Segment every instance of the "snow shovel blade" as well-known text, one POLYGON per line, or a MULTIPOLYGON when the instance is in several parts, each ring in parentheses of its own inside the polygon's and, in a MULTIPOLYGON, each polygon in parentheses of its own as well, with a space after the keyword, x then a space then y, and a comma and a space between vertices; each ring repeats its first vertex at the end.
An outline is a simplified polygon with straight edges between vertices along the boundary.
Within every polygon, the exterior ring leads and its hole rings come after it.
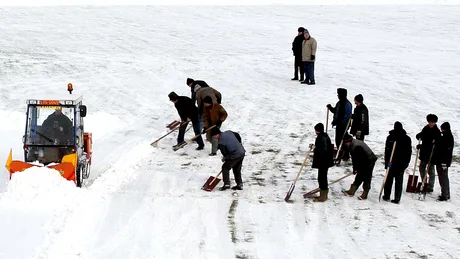
POLYGON ((306 198, 313 198, 313 197, 312 195, 317 193, 321 190, 318 188, 317 188, 313 190, 304 194, 303 197, 306 198))
POLYGON ((213 176, 210 176, 202 187, 201 189, 209 192, 213 190, 221 180, 222 179, 217 178, 213 176))
POLYGON ((288 191, 284 200, 286 201, 284 202, 288 202, 292 194, 295 187, 295 185, 296 184, 292 183, 288 191))
POLYGON ((406 188, 406 192, 413 193, 417 192, 417 190, 418 176, 414 175, 409 175, 409 176, 406 188))

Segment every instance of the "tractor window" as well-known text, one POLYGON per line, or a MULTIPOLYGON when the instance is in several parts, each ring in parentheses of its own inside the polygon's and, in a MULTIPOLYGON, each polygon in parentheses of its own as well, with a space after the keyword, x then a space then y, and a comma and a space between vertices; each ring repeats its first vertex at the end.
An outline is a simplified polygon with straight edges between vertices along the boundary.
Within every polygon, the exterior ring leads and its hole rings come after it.
POLYGON ((27 129, 25 141, 25 145, 74 145, 74 107, 58 106, 30 106, 28 108, 27 129))

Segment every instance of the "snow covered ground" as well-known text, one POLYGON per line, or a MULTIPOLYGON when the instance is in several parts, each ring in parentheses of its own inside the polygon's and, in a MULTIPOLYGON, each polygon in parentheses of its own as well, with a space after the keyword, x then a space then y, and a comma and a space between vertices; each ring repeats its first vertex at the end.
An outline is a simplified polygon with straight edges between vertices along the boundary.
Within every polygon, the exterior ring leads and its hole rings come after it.
MULTIPOLYGON (((60 177, 55 171, 35 168, 16 175, 9 181, 7 172, 0 174, 0 258, 338 258, 460 258, 459 148, 455 148, 456 161, 451 168, 451 201, 443 203, 435 202, 440 187, 436 181, 435 192, 420 202, 415 194, 404 193, 400 205, 377 201, 384 173, 382 159, 385 139, 395 120, 401 121, 415 144, 415 135, 425 124, 425 114, 436 113, 441 122, 450 121, 455 139, 459 139, 460 117, 460 81, 459 74, 460 6, 408 6, 257 6, 41 7, 5 7, 0 10, 0 157, 6 159, 11 147, 14 159, 22 159, 22 139, 24 123, 25 99, 40 93, 65 93, 67 82, 72 82, 76 93, 82 93, 88 109, 86 129, 94 134, 94 155, 91 179, 80 190, 60 177), (352 177, 330 187, 329 202, 318 204, 303 200, 302 193, 317 187, 316 171, 308 167, 297 184, 289 204, 283 200, 315 135, 312 126, 326 120, 326 104, 336 102, 337 87, 347 87, 350 101, 357 93, 362 93, 371 115, 371 135, 365 140, 380 158, 375 169, 370 198, 365 201, 343 196, 340 191, 352 182, 352 177), (247 152, 243 169, 244 190, 234 197, 231 192, 205 192, 199 189, 209 176, 218 173, 221 163, 219 157, 208 157, 209 145, 202 151, 194 151, 194 143, 175 153, 171 150, 176 134, 165 137, 155 149, 148 144, 166 132, 165 125, 179 116, 167 96, 170 91, 189 96, 186 77, 205 80, 223 94, 223 105, 230 115, 222 127, 240 132, 247 152), (291 43, 299 26, 305 26, 318 41, 316 70, 317 86, 307 86, 291 81, 293 61, 291 43)), ((329 180, 345 175, 349 165, 330 169, 329 180)))

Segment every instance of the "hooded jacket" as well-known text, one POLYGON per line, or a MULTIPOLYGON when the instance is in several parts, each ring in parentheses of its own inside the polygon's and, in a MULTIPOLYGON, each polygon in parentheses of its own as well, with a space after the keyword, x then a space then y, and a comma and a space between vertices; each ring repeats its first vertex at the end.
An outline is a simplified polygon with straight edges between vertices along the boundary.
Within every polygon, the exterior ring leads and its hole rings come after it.
POLYGON ((436 164, 439 165, 446 164, 448 168, 449 167, 450 167, 452 160, 454 143, 454 139, 450 128, 450 124, 446 122, 441 125, 441 129, 442 127, 444 129, 441 134, 435 145, 436 145, 435 150, 437 159, 436 164))
POLYGON ((386 140, 385 147, 385 169, 390 161, 391 154, 393 149, 394 142, 396 141, 396 145, 392 161, 390 162, 392 163, 391 167, 395 170, 400 171, 404 171, 409 165, 411 159, 412 151, 412 145, 411 138, 407 134, 405 130, 401 128, 397 128, 389 131, 389 135, 386 140))

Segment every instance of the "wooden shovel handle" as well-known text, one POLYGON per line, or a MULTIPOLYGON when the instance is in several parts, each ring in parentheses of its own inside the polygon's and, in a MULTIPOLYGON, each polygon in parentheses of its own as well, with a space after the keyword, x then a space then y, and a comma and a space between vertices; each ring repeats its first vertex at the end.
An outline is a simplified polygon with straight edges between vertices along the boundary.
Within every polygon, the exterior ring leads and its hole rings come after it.
POLYGON ((214 178, 209 184, 209 186, 212 186, 213 182, 219 177, 222 172, 222 169, 214 178))

